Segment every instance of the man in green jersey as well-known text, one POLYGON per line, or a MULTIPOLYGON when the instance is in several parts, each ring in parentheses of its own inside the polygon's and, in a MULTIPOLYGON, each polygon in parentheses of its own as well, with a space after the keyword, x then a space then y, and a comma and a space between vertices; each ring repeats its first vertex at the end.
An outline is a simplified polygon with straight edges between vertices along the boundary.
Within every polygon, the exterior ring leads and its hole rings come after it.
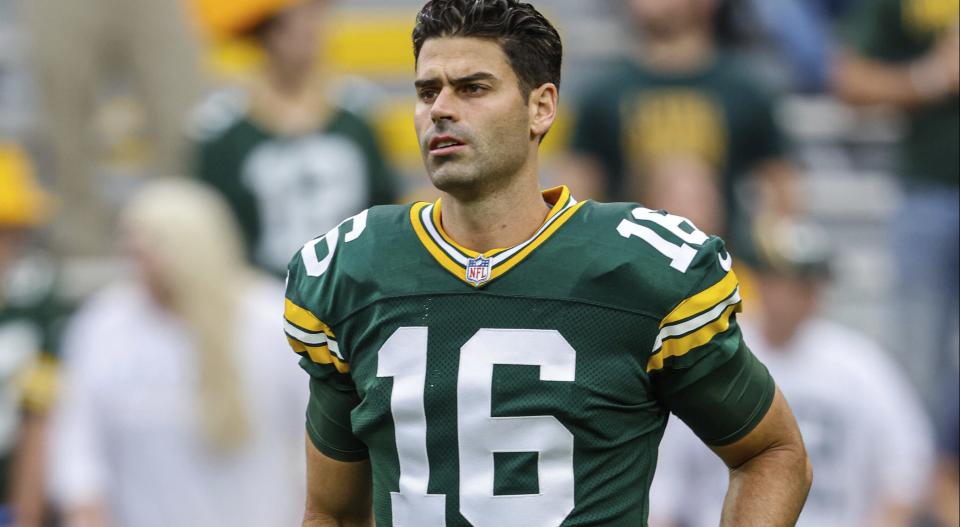
POLYGON ((484 526, 549 527, 646 525, 648 491, 668 413, 679 415, 732 469, 723 521, 725 525, 793 525, 812 479, 795 420, 766 370, 744 345, 734 314, 741 306, 738 284, 722 242, 704 234, 682 218, 628 204, 577 202, 564 187, 541 192, 538 186, 538 145, 556 118, 562 47, 557 31, 531 5, 513 0, 431 0, 421 10, 413 33, 417 100, 415 121, 427 171, 443 196, 440 202, 370 208, 305 245, 289 266, 285 317, 288 338, 310 376, 311 396, 307 411, 308 489, 304 526, 484 526))

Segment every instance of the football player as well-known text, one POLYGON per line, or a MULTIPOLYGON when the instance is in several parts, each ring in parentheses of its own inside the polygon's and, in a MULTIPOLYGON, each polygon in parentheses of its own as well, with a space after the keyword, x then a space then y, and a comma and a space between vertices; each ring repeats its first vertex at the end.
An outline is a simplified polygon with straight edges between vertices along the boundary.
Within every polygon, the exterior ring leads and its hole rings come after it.
POLYGON ((416 128, 428 174, 443 196, 438 202, 370 208, 306 244, 290 263, 285 314, 287 337, 310 375, 311 397, 307 411, 308 497, 303 525, 458 527, 646 526, 648 491, 668 414, 678 415, 732 469, 722 525, 793 526, 813 477, 796 422, 767 371, 745 346, 734 314, 740 309, 739 287, 723 243, 679 217, 629 204, 577 202, 564 187, 541 191, 538 186, 538 145, 556 119, 562 48, 556 29, 531 5, 513 0, 430 0, 420 11, 413 34, 416 63, 416 128))

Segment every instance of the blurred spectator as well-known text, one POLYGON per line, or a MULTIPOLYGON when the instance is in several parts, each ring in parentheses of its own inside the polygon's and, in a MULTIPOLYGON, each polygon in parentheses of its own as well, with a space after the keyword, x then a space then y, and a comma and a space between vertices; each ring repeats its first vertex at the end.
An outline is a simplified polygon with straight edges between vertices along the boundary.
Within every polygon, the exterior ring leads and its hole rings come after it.
POLYGON ((361 117, 338 106, 329 95, 330 80, 318 61, 319 34, 329 14, 328 0, 202 0, 211 13, 207 21, 218 33, 251 34, 265 51, 265 63, 244 85, 213 94, 197 112, 193 125, 197 154, 196 174, 222 192, 236 213, 255 264, 279 275, 284 275, 289 257, 304 241, 322 234, 344 219, 374 204, 391 202, 395 197, 394 180, 370 126, 361 117))
POLYGON ((298 524, 303 498, 303 411, 307 396, 297 367, 277 358, 284 352, 282 321, 275 313, 282 300, 281 285, 255 273, 244 263, 242 243, 228 208, 215 193, 187 180, 171 180, 149 184, 122 213, 123 236, 136 269, 136 279, 117 283, 91 300, 71 323, 64 337, 64 390, 51 427, 51 486, 55 500, 64 510, 67 527, 274 526, 298 524))
POLYGON ((750 7, 757 14, 766 34, 778 47, 779 55, 786 59, 791 75, 792 84, 797 90, 805 92, 820 92, 828 88, 831 57, 835 42, 835 28, 838 21, 861 0, 750 0, 750 7))
POLYGON ((749 176, 756 176, 759 194, 751 210, 781 213, 792 211, 792 165, 787 161, 783 137, 774 119, 771 98, 736 58, 716 46, 714 24, 718 0, 622 0, 639 32, 638 43, 630 57, 618 61, 606 73, 596 76, 581 101, 572 146, 574 156, 567 164, 567 179, 584 193, 612 200, 640 201, 653 208, 664 208, 690 219, 706 232, 730 234, 732 225, 746 215, 736 191, 749 176))
POLYGON ((960 249, 960 134, 960 74, 960 2, 947 0, 866 0, 852 16, 848 27, 848 48, 839 53, 834 80, 838 94, 853 103, 890 105, 902 109, 907 119, 907 132, 902 141, 900 172, 904 193, 901 209, 892 222, 894 256, 899 268, 899 282, 896 295, 899 358, 920 390, 932 415, 939 420, 950 418, 942 415, 945 408, 955 408, 958 391, 958 324, 960 249), (948 400, 942 400, 943 393, 949 393, 948 400))
POLYGON ((59 198, 71 205, 60 209, 52 232, 55 249, 69 255, 100 255, 109 248, 112 209, 104 198, 107 193, 98 169, 98 143, 91 123, 104 90, 124 77, 111 74, 119 73, 131 75, 147 114, 155 174, 182 174, 184 146, 183 129, 185 116, 201 91, 197 43, 179 0, 86 0, 81 2, 54 0, 30 0, 22 2, 32 40, 33 62, 41 93, 45 130, 53 145, 55 191, 59 198))
POLYGON ((49 199, 35 183, 30 162, 23 151, 15 145, 0 144, 0 511, 0 525, 40 526, 43 515, 43 444, 47 410, 54 397, 57 369, 55 355, 58 323, 65 313, 58 291, 58 274, 55 266, 35 244, 35 229, 44 223, 51 209, 49 199))
MULTIPOLYGON (((824 232, 811 225, 781 221, 758 230, 752 255, 761 307, 753 318, 744 321, 744 337, 753 351, 768 366, 796 415, 815 472, 814 483, 798 524, 802 527, 908 527, 925 494, 932 464, 932 435, 925 413, 909 383, 881 349, 862 335, 817 316, 828 270, 829 250, 824 232)), ((707 453, 685 427, 670 425, 662 442, 661 457, 651 493, 651 526, 714 526, 720 514, 728 469, 707 453)))

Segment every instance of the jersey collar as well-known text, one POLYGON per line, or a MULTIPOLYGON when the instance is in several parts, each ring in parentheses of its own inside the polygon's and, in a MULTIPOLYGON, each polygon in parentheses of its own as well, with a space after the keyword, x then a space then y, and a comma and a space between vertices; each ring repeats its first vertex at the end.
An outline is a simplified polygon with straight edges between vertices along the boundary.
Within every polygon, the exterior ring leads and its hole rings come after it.
POLYGON ((460 280, 476 288, 482 287, 504 274, 517 265, 558 230, 583 204, 574 199, 565 185, 542 191, 543 199, 552 206, 544 222, 531 238, 513 247, 493 249, 482 254, 457 244, 443 229, 441 222, 441 203, 439 199, 434 203, 419 202, 414 204, 410 211, 410 220, 419 240, 436 261, 460 280))

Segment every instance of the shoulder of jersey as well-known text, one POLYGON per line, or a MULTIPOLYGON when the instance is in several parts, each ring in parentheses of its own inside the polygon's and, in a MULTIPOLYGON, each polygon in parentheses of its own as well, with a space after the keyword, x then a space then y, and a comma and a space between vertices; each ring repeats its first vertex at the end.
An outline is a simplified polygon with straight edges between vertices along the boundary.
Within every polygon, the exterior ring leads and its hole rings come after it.
POLYGON ((214 140, 220 137, 235 125, 247 114, 249 107, 249 99, 245 91, 238 87, 230 87, 217 90, 208 95, 205 100, 195 107, 187 119, 186 130, 188 137, 197 142, 206 142, 214 140))
POLYGON ((611 299, 622 307, 662 316, 690 297, 713 286, 724 289, 724 293, 732 293, 736 286, 736 280, 731 271, 732 259, 720 238, 704 234, 685 218, 649 209, 635 203, 601 203, 591 202, 578 213, 575 243, 579 242, 589 254, 589 266, 586 270, 586 280, 598 290, 614 292, 611 299))
POLYGON ((327 233, 306 243, 291 260, 288 280, 293 279, 296 283, 288 285, 288 299, 326 318, 325 322, 332 323, 380 293, 380 285, 385 281, 402 279, 402 273, 392 274, 393 262, 409 264, 417 257, 406 254, 410 247, 400 241, 401 236, 413 236, 409 218, 410 205, 381 205, 372 207, 346 219, 327 233), (291 289, 300 298, 291 298, 291 289))

